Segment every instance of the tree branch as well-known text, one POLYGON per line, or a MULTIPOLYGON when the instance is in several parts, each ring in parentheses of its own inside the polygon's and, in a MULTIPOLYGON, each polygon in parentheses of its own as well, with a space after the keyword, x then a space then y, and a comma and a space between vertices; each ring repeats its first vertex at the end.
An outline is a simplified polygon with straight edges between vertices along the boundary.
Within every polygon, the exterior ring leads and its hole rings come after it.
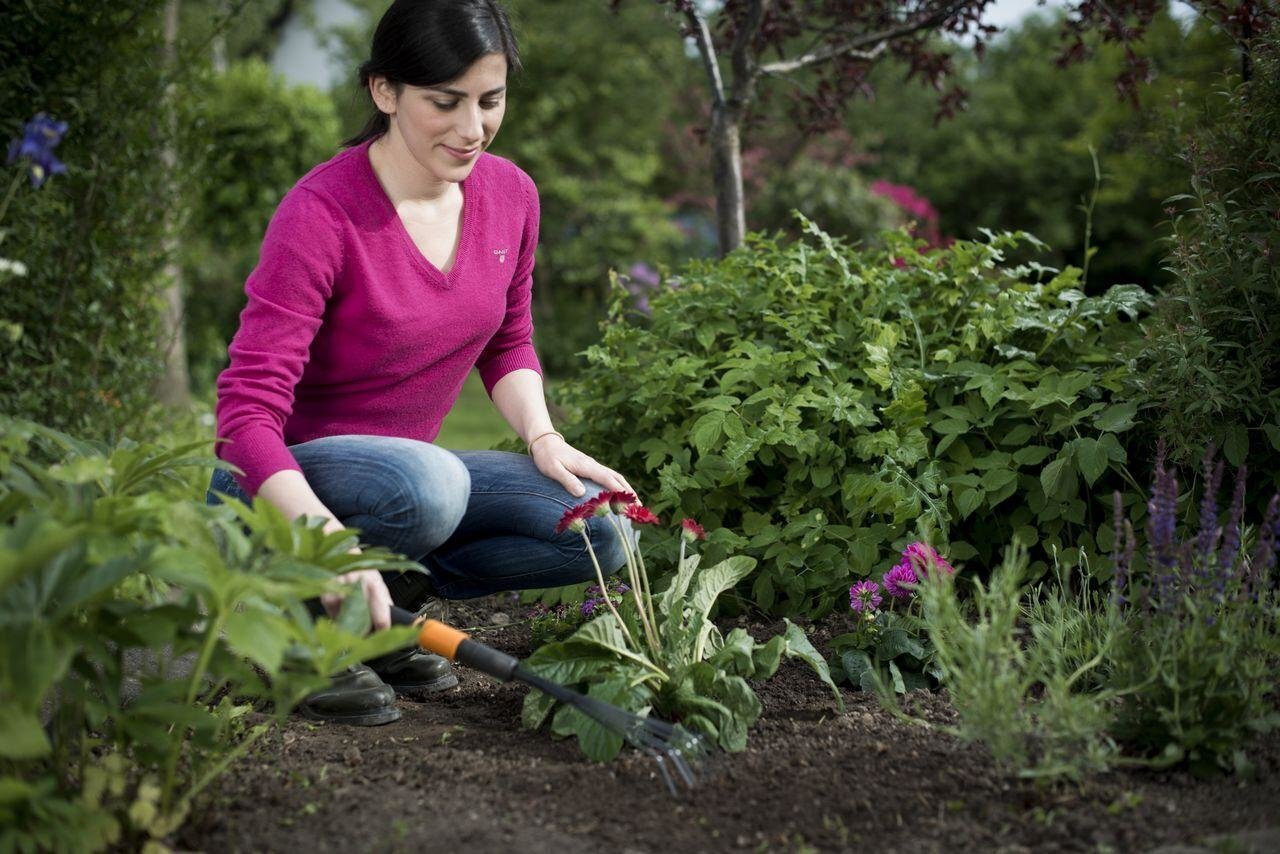
POLYGON ((791 59, 765 64, 757 68, 757 73, 767 75, 782 75, 842 56, 870 61, 876 59, 886 51, 889 42, 920 31, 937 27, 964 6, 964 2, 954 2, 942 7, 932 14, 918 20, 857 37, 838 45, 832 46, 791 59))
POLYGON ((760 27, 772 0, 751 0, 745 19, 735 35, 731 48, 731 59, 734 72, 732 100, 735 104, 741 104, 750 99, 751 91, 758 76, 754 62, 751 57, 751 44, 760 27))
POLYGON ((685 14, 694 32, 695 38, 709 81, 712 92, 713 106, 722 106, 725 102, 725 96, 723 84, 711 35, 705 20, 697 10, 695 3, 690 3, 685 14))

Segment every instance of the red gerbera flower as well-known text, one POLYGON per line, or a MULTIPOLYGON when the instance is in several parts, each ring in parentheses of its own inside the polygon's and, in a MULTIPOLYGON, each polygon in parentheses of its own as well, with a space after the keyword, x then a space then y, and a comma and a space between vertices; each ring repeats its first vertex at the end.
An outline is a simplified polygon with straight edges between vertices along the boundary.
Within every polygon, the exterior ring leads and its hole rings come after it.
POLYGON ((705 540, 706 536, 705 528, 692 519, 686 518, 681 521, 682 529, 682 535, 691 542, 695 540, 705 540))
POLYGON ((565 511, 555 528, 555 533, 559 534, 571 529, 578 533, 584 530, 585 523, 594 513, 596 506, 593 499, 572 507, 565 511))
POLYGON ((636 494, 626 491, 614 491, 610 492, 601 493, 602 496, 607 496, 611 511, 616 514, 620 514, 624 512, 628 506, 637 503, 638 500, 636 494))
POLYGON ((623 514, 634 523, 654 525, 660 524, 659 518, 643 505, 636 503, 626 507, 623 514))

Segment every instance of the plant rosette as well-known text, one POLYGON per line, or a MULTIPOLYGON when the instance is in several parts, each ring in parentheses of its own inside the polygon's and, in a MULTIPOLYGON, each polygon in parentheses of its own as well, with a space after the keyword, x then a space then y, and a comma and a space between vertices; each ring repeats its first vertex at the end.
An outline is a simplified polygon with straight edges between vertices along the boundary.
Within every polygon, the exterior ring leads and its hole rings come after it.
MULTIPOLYGON (((597 589, 609 589, 586 532, 586 521, 596 516, 607 518, 624 544, 627 596, 618 604, 610 596, 599 599, 595 615, 566 640, 545 645, 527 659, 524 666, 541 676, 641 715, 652 713, 708 736, 727 752, 744 750, 748 731, 763 709, 747 679, 765 680, 775 673, 785 655, 805 661, 830 688, 841 712, 844 704, 826 663, 800 627, 786 620, 786 632, 760 644, 742 627, 723 635, 709 617, 717 598, 748 576, 756 564, 753 558, 734 556, 705 569, 688 547, 705 538, 705 531, 692 519, 682 521, 677 567, 664 591, 653 593, 642 553, 625 533, 620 518, 628 518, 634 526, 658 526, 661 521, 629 492, 605 492, 567 511, 556 529, 582 532, 597 572, 597 589)), ((537 690, 526 696, 521 720, 534 730, 550 719, 552 734, 575 737, 588 758, 603 762, 616 756, 623 744, 621 736, 537 690)))
POLYGON ((830 669, 834 681, 847 680, 854 688, 874 692, 881 686, 891 686, 895 693, 904 694, 912 690, 936 688, 941 677, 920 611, 918 591, 921 579, 934 572, 953 576, 955 569, 927 543, 916 541, 903 550, 900 562, 883 575, 880 581, 866 580, 849 587, 849 604, 855 630, 837 636, 830 641, 833 653, 830 669))

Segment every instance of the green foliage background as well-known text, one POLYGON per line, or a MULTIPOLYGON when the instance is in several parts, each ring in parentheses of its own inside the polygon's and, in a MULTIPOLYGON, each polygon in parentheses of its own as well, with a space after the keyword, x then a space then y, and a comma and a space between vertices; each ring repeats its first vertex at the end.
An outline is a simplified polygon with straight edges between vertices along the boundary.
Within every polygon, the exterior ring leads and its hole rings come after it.
POLYGON ((1223 119, 1190 135, 1184 158, 1192 172, 1190 186, 1175 199, 1179 210, 1165 265, 1173 280, 1164 291, 1140 367, 1144 382, 1155 404, 1152 420, 1161 434, 1169 437, 1173 457, 1183 463, 1195 461, 1209 442, 1215 442, 1234 466, 1248 461, 1262 503, 1280 483, 1280 263, 1276 262, 1280 247, 1280 39, 1274 35, 1256 41, 1254 78, 1223 93, 1223 119))
POLYGON ((189 367, 195 389, 207 394, 226 361, 226 347, 235 332, 244 303, 244 281, 256 264, 262 237, 280 199, 308 170, 337 153, 339 125, 331 98, 312 87, 289 85, 260 60, 248 59, 234 63, 223 73, 208 71, 192 84, 203 95, 182 101, 182 154, 191 213, 181 242, 189 367))
POLYGON ((165 217, 174 202, 159 153, 171 136, 159 105, 167 81, 161 59, 160 0, 126 0, 108 5, 54 0, 37 5, 11 4, 0 15, 0 138, 19 137, 23 123, 42 110, 70 125, 56 156, 69 168, 40 189, 22 188, 7 214, 5 256, 26 263, 28 275, 7 289, 2 317, 23 326, 24 334, 15 342, 0 338, 0 410, 90 436, 109 436, 152 407, 151 386, 161 370, 159 313, 160 273, 166 260, 165 217))

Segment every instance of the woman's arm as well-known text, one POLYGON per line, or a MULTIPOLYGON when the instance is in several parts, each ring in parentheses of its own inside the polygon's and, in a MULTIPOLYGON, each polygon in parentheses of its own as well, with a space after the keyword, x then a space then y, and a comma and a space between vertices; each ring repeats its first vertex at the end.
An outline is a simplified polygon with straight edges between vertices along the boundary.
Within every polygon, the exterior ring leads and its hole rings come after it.
POLYGON ((490 395, 497 409, 525 444, 533 440, 530 453, 539 471, 561 484, 572 496, 581 497, 586 493, 580 478, 588 478, 611 490, 634 491, 623 476, 569 445, 557 434, 546 435, 554 430, 546 404, 542 379, 535 370, 517 369, 506 374, 494 384, 490 395))

